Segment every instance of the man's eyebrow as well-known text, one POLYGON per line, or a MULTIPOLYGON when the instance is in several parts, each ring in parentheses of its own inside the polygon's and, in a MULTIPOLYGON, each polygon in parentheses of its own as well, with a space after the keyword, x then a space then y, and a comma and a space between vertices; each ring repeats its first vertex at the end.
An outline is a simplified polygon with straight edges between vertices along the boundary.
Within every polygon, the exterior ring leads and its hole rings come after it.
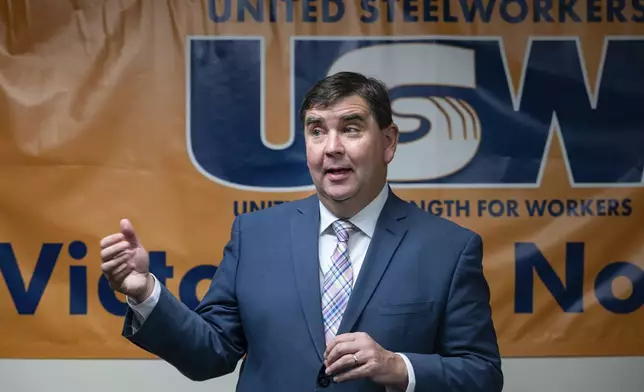
MULTIPOLYGON (((365 122, 366 116, 360 113, 351 113, 342 116, 342 120, 345 122, 356 121, 360 121, 365 122)), ((324 122, 323 118, 318 116, 309 115, 305 119, 305 126, 311 125, 315 125, 320 124, 324 122)))
POLYGON ((350 121, 356 120, 364 122, 365 120, 365 116, 359 113, 352 113, 343 116, 343 121, 347 122, 350 121))
POLYGON ((315 116, 307 116, 305 120, 305 125, 307 126, 313 124, 319 124, 323 122, 322 119, 322 118, 315 116))

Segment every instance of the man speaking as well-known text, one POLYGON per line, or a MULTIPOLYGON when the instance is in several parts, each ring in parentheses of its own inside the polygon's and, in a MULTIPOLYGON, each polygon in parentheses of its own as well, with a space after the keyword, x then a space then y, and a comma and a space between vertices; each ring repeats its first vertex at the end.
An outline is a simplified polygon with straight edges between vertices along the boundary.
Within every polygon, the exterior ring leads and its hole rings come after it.
POLYGON ((180 302, 149 271, 149 256, 127 218, 122 220, 119 232, 101 239, 102 270, 113 289, 126 295, 129 305, 122 334, 136 345, 168 362, 192 380, 203 380, 231 373, 243 357, 237 391, 301 392, 322 389, 330 391, 501 392, 503 379, 496 335, 491 316, 489 288, 482 269, 482 242, 479 235, 450 221, 428 213, 398 198, 387 184, 387 166, 395 156, 399 133, 393 119, 388 89, 378 81, 356 73, 340 72, 319 81, 306 95, 300 113, 304 127, 307 164, 317 191, 313 196, 236 217, 220 265, 203 300, 193 311, 180 302))

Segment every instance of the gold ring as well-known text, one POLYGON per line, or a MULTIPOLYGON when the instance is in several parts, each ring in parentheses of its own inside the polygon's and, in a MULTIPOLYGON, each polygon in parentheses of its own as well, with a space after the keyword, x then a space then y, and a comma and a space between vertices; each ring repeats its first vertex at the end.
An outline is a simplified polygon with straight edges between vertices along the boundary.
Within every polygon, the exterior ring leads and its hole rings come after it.
POLYGON ((358 364, 358 359, 355 353, 353 354, 352 355, 354 359, 355 365, 356 367, 358 364))

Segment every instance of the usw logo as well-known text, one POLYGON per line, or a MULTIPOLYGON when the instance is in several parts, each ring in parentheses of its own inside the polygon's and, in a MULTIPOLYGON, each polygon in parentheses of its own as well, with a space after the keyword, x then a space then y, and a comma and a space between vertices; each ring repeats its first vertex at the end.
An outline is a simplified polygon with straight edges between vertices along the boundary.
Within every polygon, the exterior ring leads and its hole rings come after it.
POLYGON ((282 91, 264 91, 264 39, 252 37, 207 37, 188 39, 188 103, 187 140, 189 154, 195 166, 208 178, 234 188, 261 191, 289 191, 310 189, 312 184, 305 162, 304 136, 297 111, 305 93, 317 80, 341 70, 358 71, 381 79, 390 86, 396 122, 402 131, 399 149, 390 167, 389 180, 395 187, 429 188, 434 187, 539 187, 552 134, 558 131, 570 181, 573 187, 596 187, 643 186, 644 134, 642 112, 644 97, 644 39, 624 37, 605 38, 596 82, 590 83, 579 39, 531 39, 527 47, 518 91, 515 95, 501 39, 488 38, 382 38, 294 37, 291 43, 291 81, 282 91), (291 106, 283 109, 290 118, 290 140, 285 146, 270 145, 265 139, 264 114, 265 101, 273 94, 284 94, 290 91, 291 106))

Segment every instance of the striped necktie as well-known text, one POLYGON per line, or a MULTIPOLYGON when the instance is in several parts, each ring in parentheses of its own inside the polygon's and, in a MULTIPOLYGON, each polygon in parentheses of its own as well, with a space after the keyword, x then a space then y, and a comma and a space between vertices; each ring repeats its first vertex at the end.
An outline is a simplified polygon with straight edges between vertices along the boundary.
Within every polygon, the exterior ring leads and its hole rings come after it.
POLYGON ((331 224, 338 240, 337 246, 331 257, 332 261, 331 267, 325 275, 324 282, 322 300, 322 308, 324 324, 325 337, 327 344, 334 338, 340 324, 345 309, 348 303, 352 288, 352 282, 353 278, 352 269, 349 257, 348 242, 350 233, 355 230, 355 226, 348 221, 338 220, 331 224))

